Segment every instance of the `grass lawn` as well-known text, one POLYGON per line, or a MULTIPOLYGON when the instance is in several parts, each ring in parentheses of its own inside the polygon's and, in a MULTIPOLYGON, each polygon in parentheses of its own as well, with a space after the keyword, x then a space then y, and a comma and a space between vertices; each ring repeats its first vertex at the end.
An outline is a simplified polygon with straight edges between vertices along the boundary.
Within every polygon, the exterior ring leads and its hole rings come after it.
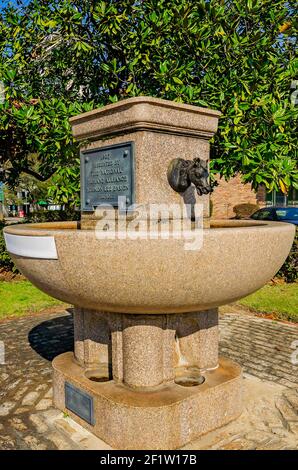
POLYGON ((285 283, 278 283, 274 285, 269 284, 265 286, 258 291, 239 301, 237 303, 256 311, 272 314, 275 319, 287 320, 295 322, 298 322, 298 283, 287 284, 285 283))
POLYGON ((26 313, 33 312, 37 312, 43 309, 60 305, 66 305, 61 302, 45 294, 35 287, 28 281, 20 281, 10 282, 0 281, 0 320, 10 316, 20 316, 26 313))
MULTIPOLYGON (((273 285, 267 285, 255 293, 239 301, 237 304, 244 306, 252 310, 265 313, 272 314, 273 318, 298 322, 298 283, 289 284, 281 283, 273 285)), ((67 305, 45 294, 36 288, 28 281, 18 281, 10 282, 2 281, 0 284, 0 320, 7 317, 14 316, 20 316, 32 312, 37 312, 44 309, 61 305, 67 305)))

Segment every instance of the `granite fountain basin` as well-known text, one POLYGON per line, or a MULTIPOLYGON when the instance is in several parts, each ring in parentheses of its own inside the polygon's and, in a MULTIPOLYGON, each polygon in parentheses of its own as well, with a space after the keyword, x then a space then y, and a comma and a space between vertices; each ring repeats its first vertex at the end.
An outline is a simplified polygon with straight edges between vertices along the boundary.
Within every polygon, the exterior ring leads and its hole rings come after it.
POLYGON ((55 298, 75 305, 79 307, 109 312, 143 314, 158 314, 202 311, 235 301, 257 290, 272 278, 286 259, 292 243, 295 229, 293 225, 276 222, 266 222, 228 220, 211 222, 211 229, 204 229, 203 246, 198 250, 185 250, 184 241, 175 239, 159 240, 97 240, 94 230, 80 230, 77 222, 68 222, 7 226, 4 231, 8 250, 13 260, 25 276, 37 287, 55 298))
POLYGON ((206 433, 226 424, 240 415, 243 408, 242 367, 229 358, 219 357, 218 306, 235 301, 257 290, 273 277, 285 260, 291 247, 295 229, 293 225, 276 222, 227 220, 210 222, 210 194, 212 190, 208 173, 209 141, 215 134, 220 113, 214 110, 147 97, 137 97, 124 100, 71 118, 73 134, 81 146, 81 221, 10 226, 4 229, 7 248, 16 265, 31 282, 50 295, 73 305, 74 350, 59 355, 53 359, 53 401, 55 406, 115 449, 177 449, 206 433), (113 216, 118 225, 127 210, 131 222, 135 223, 134 211, 162 232, 171 219, 172 227, 186 215, 189 222, 199 210, 203 229, 193 234, 202 240, 195 249, 189 249, 189 241, 168 232, 169 237, 125 238, 103 238, 103 232, 110 236, 113 216), (155 206, 168 208, 174 206, 182 210, 171 212, 171 218, 150 211, 155 206), (119 210, 107 212, 107 223, 98 228, 106 216, 101 217, 101 207, 108 205, 119 210))
POLYGON ((80 223, 70 222, 10 226, 5 228, 5 237, 8 250, 17 266, 30 281, 42 290, 59 299, 73 304, 74 340, 74 351, 57 355, 53 361, 53 401, 55 406, 115 449, 178 449, 200 436, 237 418, 243 410, 243 387, 241 367, 231 359, 219 356, 218 306, 234 301, 258 289, 272 277, 283 263, 290 249, 294 236, 294 226, 277 222, 235 221, 213 221, 210 228, 203 229, 203 244, 200 250, 186 250, 184 239, 99 240, 92 229, 82 229, 82 219, 80 223))

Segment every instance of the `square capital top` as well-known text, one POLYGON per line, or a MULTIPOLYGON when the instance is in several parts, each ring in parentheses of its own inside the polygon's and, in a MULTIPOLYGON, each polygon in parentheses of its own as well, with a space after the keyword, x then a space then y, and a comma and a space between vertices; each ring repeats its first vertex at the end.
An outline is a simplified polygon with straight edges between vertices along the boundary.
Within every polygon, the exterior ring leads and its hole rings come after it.
POLYGON ((99 138, 138 131, 147 131, 180 135, 199 138, 209 140, 217 130, 218 120, 221 113, 215 110, 175 102, 151 97, 141 96, 140 97, 130 98, 81 114, 70 119, 74 137, 79 140, 86 139, 95 140, 99 138))

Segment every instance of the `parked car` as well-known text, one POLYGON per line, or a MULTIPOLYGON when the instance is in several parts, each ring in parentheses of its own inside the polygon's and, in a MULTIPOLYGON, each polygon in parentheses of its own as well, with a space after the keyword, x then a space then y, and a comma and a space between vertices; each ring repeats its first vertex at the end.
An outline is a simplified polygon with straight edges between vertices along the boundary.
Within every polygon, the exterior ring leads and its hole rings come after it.
POLYGON ((280 206, 282 207, 275 206, 267 207, 260 209, 250 216, 251 219, 258 220, 264 220, 279 221, 283 222, 292 223, 298 226, 298 207, 288 207, 280 206))

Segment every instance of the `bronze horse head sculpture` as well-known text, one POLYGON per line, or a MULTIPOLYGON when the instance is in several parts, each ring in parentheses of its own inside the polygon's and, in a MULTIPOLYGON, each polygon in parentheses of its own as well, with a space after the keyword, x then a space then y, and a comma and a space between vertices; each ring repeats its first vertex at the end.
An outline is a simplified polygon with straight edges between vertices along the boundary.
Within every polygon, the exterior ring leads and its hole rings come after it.
POLYGON ((211 193, 213 189, 209 182, 208 164, 207 161, 197 158, 193 160, 185 160, 181 158, 175 158, 170 163, 167 174, 168 181, 173 190, 179 193, 183 193, 192 183, 196 188, 198 196, 205 195, 211 193))

